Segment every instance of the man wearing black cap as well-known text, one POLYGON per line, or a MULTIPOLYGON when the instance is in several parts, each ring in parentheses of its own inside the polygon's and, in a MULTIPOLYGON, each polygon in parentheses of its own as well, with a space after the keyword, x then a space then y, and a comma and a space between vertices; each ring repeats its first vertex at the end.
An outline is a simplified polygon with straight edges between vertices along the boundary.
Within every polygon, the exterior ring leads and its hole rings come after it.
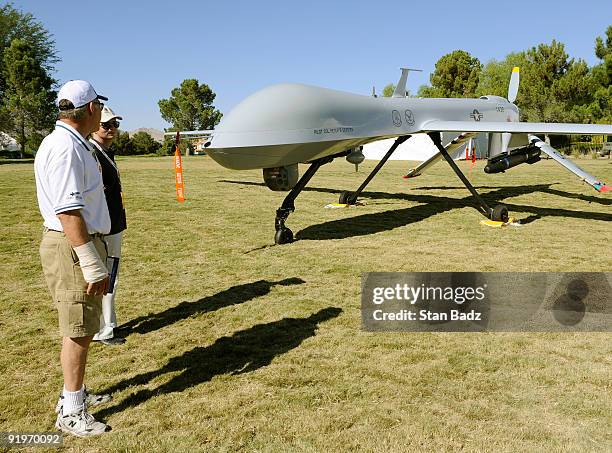
POLYGON ((58 312, 59 332, 62 337, 61 364, 63 373, 64 387, 56 408, 57 415, 56 428, 80 437, 102 434, 106 429, 106 425, 96 421, 87 411, 87 405, 96 405, 110 400, 110 395, 96 395, 88 393, 83 383, 88 349, 93 336, 98 331, 102 296, 107 293, 109 282, 108 270, 105 265, 106 251, 101 236, 109 233, 111 224, 105 197, 100 166, 86 137, 99 127, 103 105, 100 101, 108 99, 97 94, 91 84, 82 80, 73 80, 63 85, 58 94, 59 119, 53 132, 46 137, 41 144, 35 158, 35 172, 38 202, 44 222, 44 230, 40 248, 41 263, 46 281, 58 312))

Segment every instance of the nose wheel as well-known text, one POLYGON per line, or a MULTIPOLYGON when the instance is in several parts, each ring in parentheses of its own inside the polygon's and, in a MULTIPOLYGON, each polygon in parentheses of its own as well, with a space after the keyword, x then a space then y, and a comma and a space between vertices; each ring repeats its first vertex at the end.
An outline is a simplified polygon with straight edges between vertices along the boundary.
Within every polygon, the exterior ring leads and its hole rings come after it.
POLYGON ((275 244, 285 244, 293 242, 294 238, 293 233, 290 229, 285 226, 285 222, 289 215, 295 211, 295 206, 294 201, 317 171, 321 166, 332 161, 336 157, 344 156, 348 153, 346 151, 339 154, 318 159, 313 161, 308 169, 285 198, 280 208, 277 208, 275 222, 275 237, 274 235, 275 244))
POLYGON ((285 221, 291 212, 296 208, 292 207, 282 208, 282 207, 277 210, 275 222, 275 237, 274 235, 275 244, 285 244, 293 242, 294 237, 292 232, 289 228, 285 226, 285 221))
POLYGON ((283 244, 292 243, 294 238, 293 239, 293 234, 291 230, 289 228, 285 227, 276 231, 274 239, 275 240, 275 244, 279 244, 279 245, 283 244))

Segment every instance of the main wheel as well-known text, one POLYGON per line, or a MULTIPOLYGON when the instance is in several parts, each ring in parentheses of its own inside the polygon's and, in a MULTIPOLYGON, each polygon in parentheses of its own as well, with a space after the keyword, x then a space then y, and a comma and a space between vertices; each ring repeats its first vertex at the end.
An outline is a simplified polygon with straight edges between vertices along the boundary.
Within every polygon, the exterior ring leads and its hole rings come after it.
POLYGON ((281 229, 276 231, 275 236, 275 243, 281 245, 279 244, 284 244, 293 242, 293 235, 292 231, 288 228, 283 228, 281 229))
POLYGON ((509 212, 506 206, 502 205, 497 205, 493 208, 491 216, 491 220, 496 221, 504 222, 504 223, 508 222, 509 218, 509 212))
POLYGON ((342 204, 351 204, 350 201, 350 197, 351 199, 352 192, 348 191, 342 191, 339 197, 339 203, 342 204))

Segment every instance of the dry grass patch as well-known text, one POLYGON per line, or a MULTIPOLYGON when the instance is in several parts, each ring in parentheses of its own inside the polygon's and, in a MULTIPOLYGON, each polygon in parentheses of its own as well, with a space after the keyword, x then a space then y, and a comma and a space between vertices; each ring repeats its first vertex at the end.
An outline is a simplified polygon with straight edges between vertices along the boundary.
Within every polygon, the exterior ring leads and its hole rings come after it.
MULTIPOLYGON (((274 214, 285 194, 270 192, 262 183, 260 171, 231 172, 202 157, 185 159, 186 204, 175 203, 171 158, 120 159, 128 213, 121 281, 117 302, 119 322, 126 323, 127 345, 113 348, 96 345, 91 349, 86 381, 93 390, 114 390, 114 402, 94 412, 114 429, 96 440, 65 439, 67 447, 89 451, 187 451, 326 451, 579 450, 602 451, 611 443, 610 335, 606 333, 576 334, 374 334, 360 331, 360 274, 373 271, 611 271, 611 202, 548 160, 491 177, 481 172, 482 162, 470 178, 489 201, 506 203, 515 217, 533 220, 522 228, 486 229, 467 192, 445 164, 414 180, 400 179, 408 164, 392 161, 373 181, 363 196, 366 206, 340 210, 322 209, 344 190, 354 190, 376 163, 366 162, 357 174, 343 161, 324 166, 296 202, 297 210, 286 222, 300 240, 284 246, 273 246, 274 214)), ((48 431, 54 423, 53 407, 61 387, 55 314, 43 280, 37 252, 41 229, 31 163, 0 165, 1 294, 0 431, 48 431)), ((580 165, 608 182, 612 180, 610 160, 583 160, 580 165)))

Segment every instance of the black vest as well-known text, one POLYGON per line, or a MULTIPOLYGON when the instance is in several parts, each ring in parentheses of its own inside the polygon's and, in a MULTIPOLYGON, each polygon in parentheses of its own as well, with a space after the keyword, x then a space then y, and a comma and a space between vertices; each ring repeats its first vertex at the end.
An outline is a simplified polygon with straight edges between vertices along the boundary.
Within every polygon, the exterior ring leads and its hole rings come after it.
MULTIPOLYGON (((121 184, 119 175, 117 170, 99 149, 98 146, 103 147, 97 143, 93 146, 98 160, 102 168, 103 184, 111 222, 111 229, 109 234, 116 234, 126 229, 126 216, 121 194, 121 184)), ((104 148, 103 148, 107 156, 114 162, 114 153, 104 148)))

